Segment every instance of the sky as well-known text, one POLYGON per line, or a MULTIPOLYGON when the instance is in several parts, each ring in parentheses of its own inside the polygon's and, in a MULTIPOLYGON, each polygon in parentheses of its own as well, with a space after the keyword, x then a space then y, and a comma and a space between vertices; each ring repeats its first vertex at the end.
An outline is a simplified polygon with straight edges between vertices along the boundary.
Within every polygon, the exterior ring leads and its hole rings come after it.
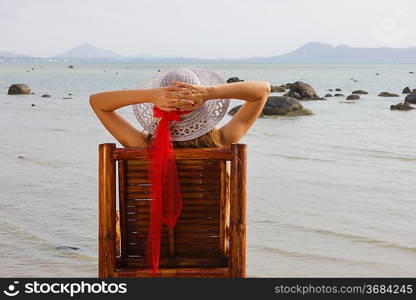
POLYGON ((326 43, 334 46, 345 44, 354 47, 409 47, 416 46, 416 35, 414 17, 416 6, 416 0, 203 0, 18 0, 0 0, 0 50, 43 57, 57 55, 83 43, 88 43, 103 49, 109 49, 123 56, 133 55, 178 56, 201 58, 243 58, 279 55, 292 51, 308 42, 315 41, 326 43))

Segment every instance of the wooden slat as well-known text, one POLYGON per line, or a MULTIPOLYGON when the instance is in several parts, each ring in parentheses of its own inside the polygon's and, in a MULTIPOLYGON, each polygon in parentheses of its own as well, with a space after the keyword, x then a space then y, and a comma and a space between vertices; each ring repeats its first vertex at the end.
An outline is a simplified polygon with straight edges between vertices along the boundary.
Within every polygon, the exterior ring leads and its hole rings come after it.
MULTIPOLYGON (((230 273, 228 268, 160 268, 157 273, 157 277, 162 278, 208 278, 229 277, 230 273)), ((129 267, 127 268, 118 268, 115 273, 115 277, 119 277, 123 278, 134 277, 150 278, 154 277, 150 271, 146 269, 138 269, 134 267, 129 267)))
MULTIPOLYGON (((183 232, 179 231, 179 232, 175 230, 174 232, 176 237, 180 238, 184 238, 188 237, 192 239, 195 238, 199 238, 203 236, 210 237, 219 237, 219 235, 218 231, 208 232, 199 231, 197 232, 183 232)), ((128 236, 130 242, 132 242, 141 239, 147 239, 147 231, 145 232, 134 232, 136 233, 130 232, 128 236)), ((161 236, 163 240, 168 238, 168 232, 162 232, 161 236)))
MULTIPOLYGON (((181 178, 196 178, 200 177, 213 178, 218 178, 220 175, 220 170, 215 169, 203 170, 188 169, 190 168, 186 169, 179 169, 178 172, 178 177, 181 178)), ((129 178, 148 178, 148 172, 145 170, 132 170, 127 172, 126 173, 126 177, 129 178)))
MULTIPOLYGON (((194 245, 194 247, 199 247, 202 249, 204 245, 208 245, 218 247, 219 236, 212 237, 208 236, 199 236, 191 238, 185 235, 175 236, 175 243, 177 247, 185 245, 194 245)), ((127 246, 146 246, 148 240, 141 238, 134 238, 130 235, 130 240, 128 241, 127 246)), ((164 236, 161 240, 161 245, 169 245, 170 241, 169 242, 169 237, 164 236)))
MULTIPOLYGON (((215 184, 204 185, 183 185, 180 187, 182 194, 182 199, 191 198, 194 196, 193 193, 202 194, 207 193, 207 197, 213 198, 210 196, 220 196, 219 186, 215 184)), ((151 195, 150 194, 150 188, 147 186, 127 186, 126 189, 127 195, 127 199, 135 199, 133 198, 142 199, 150 199, 151 195)), ((198 198, 202 198, 199 195, 198 198)))
MULTIPOLYGON (((183 194, 182 192, 182 197, 183 201, 192 200, 201 200, 206 199, 207 201, 216 199, 216 201, 219 201, 219 194, 215 192, 184 192, 183 194)), ((127 194, 127 204, 130 205, 134 205, 135 201, 141 202, 142 201, 150 201, 150 194, 138 193, 134 193, 136 194, 127 194), (134 199, 138 199, 139 200, 134 200, 134 199)))
MULTIPOLYGON (((188 184, 197 184, 201 185, 210 184, 218 184, 219 182, 219 178, 205 177, 200 177, 196 178, 180 178, 180 183, 181 185, 188 184)), ((150 179, 146 178, 133 178, 129 177, 131 178, 126 178, 127 185, 130 186, 136 184, 148 184, 150 179)))
MULTIPOLYGON (((176 224, 175 229, 175 233, 182 232, 210 232, 212 233, 219 232, 219 225, 215 223, 207 224, 200 224, 202 223, 192 224, 185 223, 183 224, 176 224)), ((132 222, 127 224, 128 230, 128 232, 136 232, 147 233, 148 231, 148 222, 144 223, 139 226, 132 222)), ((162 232, 164 227, 166 226, 162 226, 162 232)))
MULTIPOLYGON (((226 267, 228 262, 228 258, 224 257, 199 258, 177 257, 164 257, 160 258, 159 265, 160 268, 167 267, 221 267, 226 267)), ((145 257, 139 258, 131 258, 121 259, 119 256, 117 259, 117 267, 128 267, 147 268, 147 262, 145 257)))
MULTIPOLYGON (((215 214, 219 214, 219 209, 220 209, 219 205, 184 205, 182 208, 181 214, 179 218, 186 215, 192 215, 189 213, 195 212, 196 214, 197 212, 200 217, 204 217, 211 216, 215 214)), ((128 206, 126 212, 128 212, 128 214, 130 218, 134 216, 136 214, 142 214, 149 215, 150 209, 150 205, 145 205, 147 206, 128 206)))
MULTIPOLYGON (((218 165, 219 161, 215 160, 176 160, 176 165, 178 170, 196 169, 200 169, 205 171, 208 170, 213 170, 218 169, 218 165)), ((126 168, 129 171, 147 171, 148 169, 148 162, 146 161, 134 160, 126 160, 127 163, 126 168)))
MULTIPOLYGON (((214 160, 231 160, 232 156, 231 149, 223 148, 175 148, 175 155, 176 159, 187 159, 214 160)), ((119 148, 114 151, 113 155, 114 159, 119 160, 143 160, 147 159, 146 148, 119 148)))
MULTIPOLYGON (((183 201, 183 205, 198 205, 205 206, 203 205, 214 206, 218 206, 219 202, 217 198, 193 198, 195 199, 189 198, 184 198, 183 201)), ((127 204, 127 206, 132 206, 147 207, 151 204, 149 202, 152 200, 140 199, 134 200, 133 195, 132 197, 133 199, 130 199, 127 204)))

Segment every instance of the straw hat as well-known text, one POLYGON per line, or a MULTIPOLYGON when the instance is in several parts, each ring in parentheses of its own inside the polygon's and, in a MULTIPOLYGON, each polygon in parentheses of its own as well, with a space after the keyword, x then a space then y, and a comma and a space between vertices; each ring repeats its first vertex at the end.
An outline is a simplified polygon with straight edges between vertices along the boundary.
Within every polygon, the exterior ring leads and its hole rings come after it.
MULTIPOLYGON (((200 108, 191 112, 180 116, 181 121, 172 121, 169 126, 172 137, 172 141, 184 141, 196 138, 210 131, 223 118, 229 106, 230 99, 211 99, 206 101, 200 108)), ((180 67, 163 72, 143 82, 139 87, 141 89, 149 89, 169 86, 175 81, 181 81, 189 84, 211 86, 227 83, 219 74, 207 68, 189 67, 180 67)), ((154 135, 160 119, 153 116, 153 103, 148 102, 132 105, 134 113, 138 121, 145 130, 154 135)))

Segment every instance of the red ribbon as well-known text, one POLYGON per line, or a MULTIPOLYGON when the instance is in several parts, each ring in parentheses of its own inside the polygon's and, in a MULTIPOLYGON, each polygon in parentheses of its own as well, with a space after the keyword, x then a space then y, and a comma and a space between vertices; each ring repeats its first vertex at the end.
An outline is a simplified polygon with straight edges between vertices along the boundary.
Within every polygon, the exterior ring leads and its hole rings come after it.
POLYGON ((146 254, 148 267, 154 276, 157 272, 159 264, 160 251, 161 227, 163 222, 170 228, 174 227, 182 209, 182 198, 176 166, 176 162, 171 135, 169 127, 171 121, 181 121, 180 115, 189 113, 191 111, 166 111, 160 110, 157 106, 153 106, 153 117, 157 118, 161 118, 152 141, 148 147, 148 160, 149 164, 148 171, 151 185, 150 188, 151 197, 150 204, 150 220, 147 244, 147 250, 146 254))

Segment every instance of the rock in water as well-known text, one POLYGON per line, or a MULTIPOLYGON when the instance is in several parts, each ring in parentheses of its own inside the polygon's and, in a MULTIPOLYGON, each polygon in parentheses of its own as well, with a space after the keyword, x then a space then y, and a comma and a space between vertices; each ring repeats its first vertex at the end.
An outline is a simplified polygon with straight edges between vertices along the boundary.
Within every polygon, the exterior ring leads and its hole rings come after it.
POLYGON ((69 246, 56 246, 56 249, 59 250, 75 250, 75 251, 80 249, 79 247, 69 246))
POLYGON ((332 94, 328 94, 330 93, 326 94, 325 93, 324 97, 332 97, 332 94))
POLYGON ((29 87, 25 84, 13 84, 9 87, 8 91, 8 95, 15 95, 26 94, 30 94, 31 91, 29 87))
POLYGON ((75 67, 73 65, 69 65, 68 68, 72 68, 71 69, 75 67))
POLYGON ((409 88, 411 87, 405 87, 402 92, 402 94, 408 94, 412 92, 413 91, 409 88))
POLYGON ((286 90, 286 89, 283 85, 279 86, 275 86, 271 85, 271 92, 285 92, 286 90))
POLYGON ((351 93, 353 94, 358 94, 356 95, 361 94, 368 94, 368 92, 363 90, 356 90, 351 93))
POLYGON ((231 83, 236 82, 245 81, 238 78, 240 77, 232 77, 228 79, 227 82, 227 83, 231 83))
POLYGON ((308 84, 304 82, 300 81, 295 81, 297 82, 291 83, 289 88, 289 92, 285 93, 283 96, 291 97, 295 98, 299 100, 326 100, 323 98, 318 96, 313 88, 308 84))
POLYGON ((382 92, 377 96, 384 97, 399 97, 399 95, 397 94, 392 93, 388 92, 382 92))
POLYGON ((48 94, 44 94, 40 97, 52 97, 48 94))
POLYGON ((345 97, 345 95, 340 93, 337 93, 333 96, 338 97, 345 97))
POLYGON ((348 95, 346 98, 346 100, 356 100, 360 99, 360 96, 355 94, 351 95, 348 95))
MULTIPOLYGON (((297 99, 291 97, 283 96, 269 96, 269 97, 259 117, 272 116, 299 116, 312 115, 313 113, 309 109, 305 109, 297 99)), ((231 109, 227 114, 234 115, 238 111, 241 106, 241 104, 231 109)))
POLYGON ((409 94, 408 94, 405 99, 405 102, 409 103, 416 104, 416 92, 414 92, 409 94))
POLYGON ((395 105, 391 105, 390 108, 392 110, 410 110, 415 109, 415 108, 411 106, 408 102, 402 102, 404 103, 399 103, 395 105))

